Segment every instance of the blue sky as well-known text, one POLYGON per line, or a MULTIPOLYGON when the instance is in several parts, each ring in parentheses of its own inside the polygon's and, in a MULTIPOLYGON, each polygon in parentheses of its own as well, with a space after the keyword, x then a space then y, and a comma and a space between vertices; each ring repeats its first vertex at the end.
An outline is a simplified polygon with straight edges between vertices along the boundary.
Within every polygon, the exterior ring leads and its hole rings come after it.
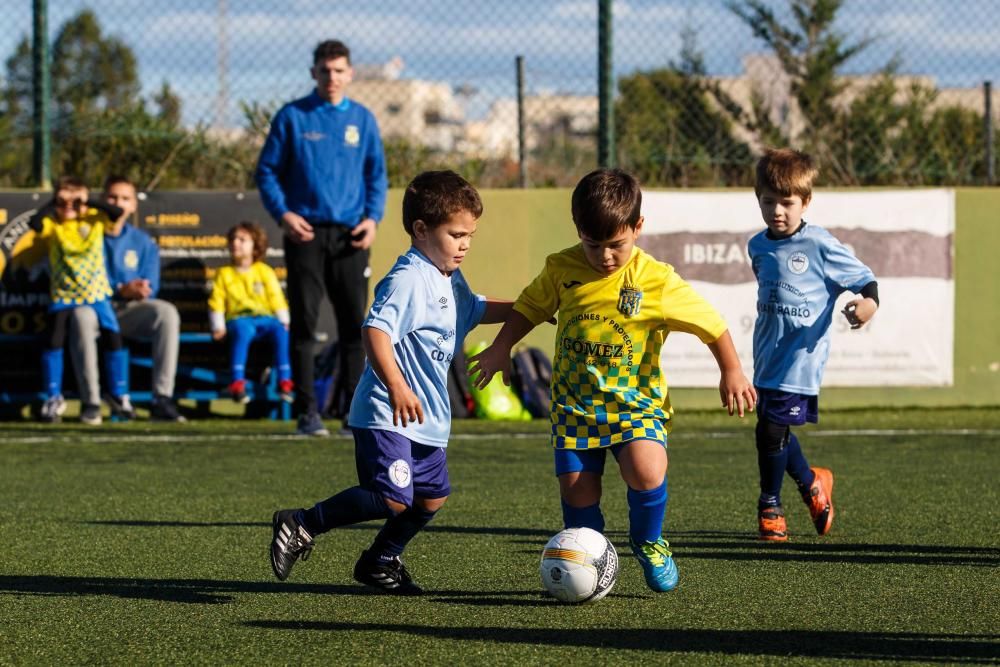
MULTIPOLYGON (((225 5, 229 123, 238 123, 237 101, 279 102, 309 90, 308 68, 311 50, 318 41, 335 35, 350 44, 356 64, 379 63, 398 55, 406 61, 403 76, 472 85, 478 92, 469 102, 471 116, 482 111, 492 98, 514 96, 514 56, 525 55, 529 91, 595 93, 597 0, 526 0, 446 2, 442 0, 281 0, 49 0, 50 33, 85 6, 95 11, 105 31, 126 41, 138 55, 145 91, 153 91, 166 79, 183 96, 186 121, 211 120, 218 88, 219 5, 225 5)), ((874 43, 848 67, 849 72, 869 72, 898 54, 904 73, 932 75, 945 86, 976 86, 1000 73, 1000 13, 995 0, 845 0, 836 26, 850 40, 873 37, 874 43)), ((682 29, 693 28, 711 74, 739 74, 743 55, 763 49, 723 0, 615 0, 615 70, 619 74, 660 66, 678 57, 682 29)), ((0 53, 6 58, 31 26, 31 0, 4 0, 7 30, 0 32, 0 53)), ((779 13, 787 9, 786 0, 770 2, 779 13)))

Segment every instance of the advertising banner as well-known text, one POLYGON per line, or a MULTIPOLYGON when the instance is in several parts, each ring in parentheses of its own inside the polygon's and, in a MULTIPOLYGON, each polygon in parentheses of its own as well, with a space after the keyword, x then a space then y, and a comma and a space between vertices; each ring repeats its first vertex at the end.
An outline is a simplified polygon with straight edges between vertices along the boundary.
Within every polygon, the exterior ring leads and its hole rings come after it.
MULTIPOLYGON (((848 292, 839 297, 832 329, 831 353, 824 377, 824 386, 950 386, 953 382, 954 303, 953 245, 955 212, 954 190, 931 189, 927 190, 854 192, 817 192, 803 219, 827 229, 872 269, 878 282, 881 306, 874 320, 862 329, 853 331, 839 312, 854 296, 848 292)), ((757 308, 757 289, 746 248, 749 238, 765 229, 753 192, 648 192, 643 193, 644 226, 638 244, 658 259, 669 264, 724 315, 747 374, 752 377, 752 337, 757 308)), ((709 350, 693 336, 679 333, 669 336, 661 360, 671 386, 716 387, 719 381, 718 368, 709 350)))

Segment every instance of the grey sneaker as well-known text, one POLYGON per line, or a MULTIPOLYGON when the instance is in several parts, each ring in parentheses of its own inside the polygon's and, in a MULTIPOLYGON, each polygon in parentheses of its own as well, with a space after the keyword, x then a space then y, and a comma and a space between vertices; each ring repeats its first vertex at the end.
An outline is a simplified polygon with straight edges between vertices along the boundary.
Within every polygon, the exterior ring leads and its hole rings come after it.
POLYGON ((313 412, 306 414, 300 415, 297 422, 297 429, 296 431, 298 435, 315 436, 329 436, 330 432, 325 426, 317 413, 313 412))
POLYGON ((89 425, 100 425, 102 421, 101 409, 99 405, 91 404, 84 404, 81 409, 80 418, 81 423, 89 425))
POLYGON ((294 563, 300 558, 307 561, 312 550, 313 538, 297 519, 296 516, 300 510, 294 509, 276 511, 272 520, 273 530, 270 548, 270 556, 272 568, 277 578, 282 581, 286 580, 294 563))
POLYGON ((107 393, 104 398, 108 403, 111 409, 111 414, 114 420, 125 421, 135 420, 136 416, 135 411, 127 394, 117 397, 107 393))
POLYGON ((187 421, 185 417, 181 415, 175 403, 172 398, 167 396, 155 394, 150 409, 150 417, 152 421, 183 423, 187 421))
POLYGON ((61 417, 65 413, 66 405, 63 395, 59 394, 48 398, 41 407, 40 416, 42 421, 48 423, 57 423, 61 421, 61 417))

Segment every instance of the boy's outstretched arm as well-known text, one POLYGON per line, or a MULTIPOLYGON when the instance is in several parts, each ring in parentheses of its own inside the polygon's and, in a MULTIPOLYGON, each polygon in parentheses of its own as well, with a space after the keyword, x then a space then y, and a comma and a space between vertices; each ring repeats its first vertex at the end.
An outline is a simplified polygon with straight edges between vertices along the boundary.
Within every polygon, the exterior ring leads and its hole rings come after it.
POLYGON ((424 418, 421 402, 409 386, 396 362, 389 334, 373 327, 362 327, 362 339, 367 357, 375 373, 387 388, 390 404, 393 410, 393 425, 401 425, 405 427, 407 423, 417 421, 423 424, 424 418))
POLYGON ((506 321, 512 311, 514 302, 510 301, 491 299, 487 298, 485 311, 479 323, 482 324, 491 324, 502 323, 506 321))
POLYGON ((743 372, 742 367, 730 334, 728 329, 715 341, 707 345, 715 357, 721 372, 721 378, 719 388, 723 407, 727 409, 730 416, 737 412, 740 417, 744 417, 745 411, 753 411, 757 400, 757 393, 751 382, 743 372))
POLYGON ((480 389, 486 387, 497 372, 501 372, 504 385, 510 385, 511 363, 511 351, 514 345, 530 332, 535 326, 523 314, 511 308, 503 326, 492 344, 480 353, 469 358, 469 374, 473 379, 473 384, 480 389))

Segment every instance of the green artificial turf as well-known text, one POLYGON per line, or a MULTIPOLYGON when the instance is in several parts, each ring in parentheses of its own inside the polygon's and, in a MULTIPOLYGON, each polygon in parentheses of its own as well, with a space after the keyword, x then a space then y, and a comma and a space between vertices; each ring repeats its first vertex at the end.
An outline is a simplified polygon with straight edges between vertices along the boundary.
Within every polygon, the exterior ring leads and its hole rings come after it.
POLYGON ((620 576, 610 596, 594 604, 568 607, 540 595, 538 561, 541 547, 562 525, 545 423, 457 423, 448 459, 454 494, 430 527, 411 544, 405 559, 416 580, 430 592, 420 599, 373 595, 350 579, 354 560, 375 534, 376 525, 351 526, 319 537, 310 561, 297 564, 287 582, 274 580, 267 556, 273 510, 312 504, 355 482, 352 442, 346 437, 306 440, 289 437, 289 424, 221 419, 177 425, 125 424, 44 426, 20 423, 0 425, 0 528, 0 664, 21 664, 575 664, 923 664, 1000 662, 1000 545, 997 538, 1000 411, 952 410, 827 412, 821 424, 798 431, 810 461, 834 469, 836 519, 830 536, 817 538, 789 480, 784 499, 792 538, 786 545, 755 541, 757 480, 752 422, 706 413, 681 413, 671 441, 667 530, 682 577, 677 591, 656 595, 645 588, 638 565, 628 553, 626 496, 615 465, 609 461, 604 504, 609 536, 622 554, 620 576))

